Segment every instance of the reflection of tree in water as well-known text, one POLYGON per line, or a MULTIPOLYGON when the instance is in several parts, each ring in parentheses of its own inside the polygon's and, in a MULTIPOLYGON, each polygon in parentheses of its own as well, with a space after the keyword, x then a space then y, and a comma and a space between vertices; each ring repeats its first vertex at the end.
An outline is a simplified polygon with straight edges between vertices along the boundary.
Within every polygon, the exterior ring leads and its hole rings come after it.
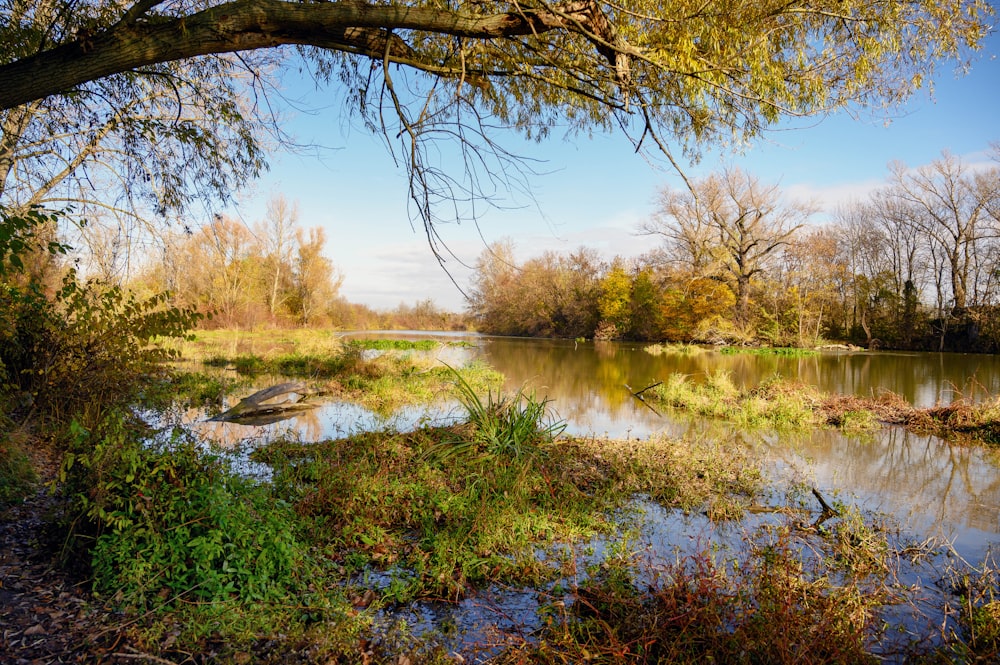
POLYGON ((260 445, 281 438, 303 441, 318 441, 325 437, 324 426, 320 417, 321 409, 296 412, 294 416, 288 419, 266 425, 245 425, 236 423, 204 420, 199 411, 189 411, 189 427, 203 439, 226 449, 248 444, 260 445))
POLYGON ((958 397, 977 399, 1000 392, 1000 357, 963 354, 901 353, 824 353, 802 357, 747 354, 723 354, 713 350, 694 355, 668 354, 654 356, 643 351, 643 345, 611 342, 577 343, 566 340, 486 339, 480 351, 487 361, 508 377, 508 388, 515 389, 526 382, 539 388, 547 387, 549 396, 561 401, 575 402, 597 392, 608 409, 631 408, 628 395, 621 392, 623 382, 638 387, 680 372, 697 382, 710 373, 721 370, 729 372, 737 386, 752 387, 775 375, 816 386, 822 391, 867 396, 887 390, 899 394, 917 406, 929 406, 958 397))
POLYGON ((771 441, 769 447, 772 458, 796 467, 807 467, 820 486, 853 494, 884 511, 897 515, 919 532, 948 534, 970 528, 993 533, 1000 531, 1000 467, 988 460, 982 447, 950 444, 936 437, 918 435, 892 426, 866 438, 849 437, 835 431, 821 430, 794 437, 784 437, 771 441))
POLYGON ((596 343, 578 343, 562 340, 506 340, 492 340, 482 346, 485 361, 506 376, 508 390, 514 390, 523 385, 533 388, 539 396, 554 399, 554 407, 562 417, 572 421, 584 422, 593 421, 596 414, 606 414, 616 419, 635 419, 639 425, 657 423, 656 416, 631 396, 624 384, 630 385, 637 389, 666 378, 672 371, 703 376, 711 366, 707 355, 672 357, 670 363, 644 352, 641 345, 602 342, 596 343))

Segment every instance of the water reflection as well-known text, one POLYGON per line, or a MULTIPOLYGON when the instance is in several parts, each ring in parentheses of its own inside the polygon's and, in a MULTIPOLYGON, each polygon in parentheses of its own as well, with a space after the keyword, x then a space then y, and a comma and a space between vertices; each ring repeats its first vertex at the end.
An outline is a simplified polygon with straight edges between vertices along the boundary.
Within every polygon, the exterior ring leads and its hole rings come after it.
MULTIPOLYGON (((669 412, 660 417, 631 396, 625 385, 638 389, 680 371, 695 380, 721 368, 731 373, 737 385, 752 386, 775 374, 816 386, 825 391, 867 395, 888 389, 923 407, 961 396, 978 399, 1000 393, 1000 357, 974 355, 895 353, 825 353, 804 358, 708 353, 688 356, 652 356, 635 344, 493 338, 465 335, 472 347, 443 347, 427 353, 454 366, 480 358, 504 374, 510 391, 526 386, 549 398, 571 434, 642 438, 659 431, 673 437, 708 437, 731 442, 733 446, 758 445, 765 449, 775 478, 817 486, 824 492, 897 516, 915 535, 950 537, 963 555, 976 558, 1000 532, 1000 470, 993 455, 983 447, 951 445, 935 437, 919 436, 893 427, 865 437, 847 437, 835 431, 820 430, 797 434, 744 433, 722 423, 669 412)), ((407 408, 386 418, 351 403, 329 403, 280 423, 258 426, 205 421, 206 413, 190 412, 180 418, 203 438, 235 448, 281 437, 307 442, 347 436, 357 431, 388 428, 408 429, 425 422, 446 422, 461 416, 455 402, 407 408)))
POLYGON ((981 447, 952 445, 936 437, 919 435, 897 428, 888 428, 863 438, 845 436, 835 431, 819 430, 802 434, 762 438, 778 479, 812 484, 832 492, 842 492, 860 502, 864 507, 893 515, 920 537, 936 536, 954 541, 957 550, 965 556, 979 557, 1000 532, 1000 468, 993 461, 987 450, 981 447))
POLYGON ((505 338, 482 338, 479 342, 482 357, 507 376, 512 387, 528 382, 550 396, 573 405, 590 403, 598 395, 602 406, 612 413, 635 406, 622 385, 644 386, 679 372, 697 380, 712 372, 722 370, 729 372, 737 385, 751 387, 775 375, 813 385, 823 391, 867 396, 888 390, 901 395, 916 406, 925 407, 962 398, 980 400, 1000 393, 1000 357, 970 354, 823 351, 814 356, 801 357, 743 354, 726 355, 714 350, 694 355, 650 355, 638 344, 605 342, 581 343, 565 340, 536 340, 505 338))

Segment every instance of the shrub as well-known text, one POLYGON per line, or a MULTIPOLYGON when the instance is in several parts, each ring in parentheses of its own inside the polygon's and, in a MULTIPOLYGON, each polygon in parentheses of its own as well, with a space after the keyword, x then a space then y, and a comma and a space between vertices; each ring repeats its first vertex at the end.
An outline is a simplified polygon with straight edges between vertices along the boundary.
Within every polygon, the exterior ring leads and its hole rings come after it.
POLYGON ((60 474, 69 503, 70 541, 75 548, 90 552, 96 592, 107 594, 121 593, 130 605, 143 607, 181 597, 214 602, 233 597, 255 601, 279 595, 303 586, 305 552, 292 533, 295 515, 287 503, 275 498, 267 486, 255 484, 232 473, 219 459, 199 450, 193 441, 176 433, 162 442, 142 441, 121 414, 111 413, 92 431, 75 422, 70 426, 72 440, 60 474))
POLYGON ((71 270, 63 281, 62 287, 50 301, 36 282, 20 287, 10 284, 0 285, 0 379, 7 394, 19 394, 38 411, 49 412, 61 409, 74 414, 85 408, 113 403, 131 394, 140 378, 157 370, 161 361, 172 356, 173 352, 155 344, 159 338, 183 336, 202 317, 196 311, 169 306, 166 292, 142 300, 121 289, 96 282, 79 283, 71 270))
POLYGON ((4 428, 0 433, 0 507, 19 501, 29 493, 37 480, 37 476, 23 447, 17 436, 8 431, 4 423, 0 421, 0 427, 4 428))
POLYGON ((45 412, 60 410, 73 413, 119 400, 133 391, 139 378, 156 369, 159 362, 174 353, 154 343, 161 338, 183 336, 202 317, 193 310, 169 306, 166 292, 143 300, 121 289, 95 281, 79 282, 73 269, 65 274, 61 287, 52 295, 27 271, 25 260, 34 254, 65 254, 69 247, 53 240, 44 240, 42 230, 54 224, 62 213, 47 213, 36 207, 17 215, 0 206, 0 279, 0 347, 0 395, 8 412, 24 408, 45 412))

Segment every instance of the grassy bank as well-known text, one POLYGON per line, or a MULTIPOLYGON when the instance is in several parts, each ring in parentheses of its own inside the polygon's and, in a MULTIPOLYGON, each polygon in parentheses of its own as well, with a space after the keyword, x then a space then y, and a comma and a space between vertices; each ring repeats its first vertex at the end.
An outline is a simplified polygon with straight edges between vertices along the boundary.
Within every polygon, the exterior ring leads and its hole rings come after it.
POLYGON ((875 430, 885 425, 897 425, 922 433, 935 435, 952 440, 970 440, 993 444, 1000 443, 1000 398, 975 404, 959 401, 947 406, 916 408, 897 395, 887 391, 875 397, 862 397, 821 393, 814 387, 775 377, 751 388, 736 386, 728 372, 719 371, 710 373, 699 381, 685 374, 672 374, 665 381, 641 392, 641 399, 657 408, 686 411, 702 416, 725 419, 745 428, 797 429, 820 426, 827 426, 854 432, 875 430))
MULTIPOLYGON (((543 622, 529 635, 514 627, 502 640, 489 631, 463 639, 469 652, 489 653, 494 663, 798 662, 831 663, 875 662, 886 654, 935 660, 997 656, 996 567, 953 567, 953 603, 946 633, 897 634, 885 619, 887 609, 915 602, 913 591, 900 581, 902 567, 935 557, 932 544, 907 542, 885 519, 836 503, 821 512, 806 490, 776 497, 766 485, 753 450, 707 439, 611 440, 560 436, 542 401, 528 394, 482 396, 458 382, 469 417, 453 426, 364 433, 344 439, 308 444, 278 440, 256 450, 251 457, 273 470, 268 483, 247 480, 186 436, 150 438, 123 416, 110 416, 94 429, 75 428, 63 474, 74 548, 90 560, 97 599, 125 613, 130 641, 139 652, 167 660, 210 652, 216 662, 292 662, 455 663, 454 635, 445 624, 416 632, 391 616, 419 601, 454 603, 495 589, 530 590, 540 600, 537 610, 518 620, 543 622), (722 522, 741 544, 733 551, 708 542, 675 554, 642 540, 643 505, 722 522)), ((514 619, 498 608, 497 622, 514 619)))
MULTIPOLYGON (((434 340, 346 339, 335 333, 313 330, 256 331, 203 331, 179 345, 178 350, 187 370, 200 366, 217 370, 226 370, 228 374, 184 371, 174 383, 174 399, 180 397, 188 403, 221 407, 223 394, 271 377, 278 381, 293 378, 305 380, 311 391, 333 399, 351 401, 379 413, 387 414, 404 405, 426 403, 446 397, 454 397, 455 375, 450 367, 436 357, 439 351, 467 346, 465 342, 439 342, 434 340), (218 388, 217 399, 210 398, 213 386, 218 388)), ((479 392, 498 389, 504 378, 482 363, 472 362, 457 368, 463 379, 479 392)))

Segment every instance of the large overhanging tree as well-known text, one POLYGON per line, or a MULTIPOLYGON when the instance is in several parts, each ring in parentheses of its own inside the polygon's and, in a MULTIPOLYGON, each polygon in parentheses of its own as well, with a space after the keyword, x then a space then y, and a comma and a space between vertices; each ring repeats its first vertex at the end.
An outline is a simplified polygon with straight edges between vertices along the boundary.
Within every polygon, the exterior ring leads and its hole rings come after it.
POLYGON ((581 0, 512 2, 419 0, 292 2, 280 0, 141 0, 133 4, 104 0, 3 0, 0 34, 0 109, 14 109, 55 95, 71 100, 91 82, 146 75, 165 63, 294 45, 319 75, 337 84, 350 105, 374 129, 382 130, 411 172, 411 192, 432 238, 439 202, 473 201, 516 172, 517 161, 495 144, 493 126, 512 127, 533 138, 544 137, 555 126, 574 132, 621 128, 639 148, 659 150, 673 162, 676 154, 694 155, 705 143, 744 143, 783 117, 819 114, 845 107, 895 104, 926 82, 936 63, 949 59, 961 63, 986 35, 991 8, 984 0, 581 0), (460 175, 442 172, 426 147, 441 138, 453 142, 466 162, 460 175), (44 5, 57 17, 50 30, 26 19, 44 5))

